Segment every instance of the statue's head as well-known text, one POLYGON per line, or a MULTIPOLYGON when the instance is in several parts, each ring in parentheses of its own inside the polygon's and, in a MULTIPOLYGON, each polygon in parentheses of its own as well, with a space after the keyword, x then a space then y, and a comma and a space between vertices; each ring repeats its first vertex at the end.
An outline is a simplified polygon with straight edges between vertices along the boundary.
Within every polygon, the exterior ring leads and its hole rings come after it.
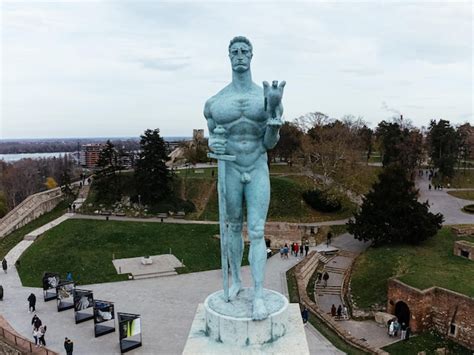
POLYGON ((253 55, 252 50, 253 50, 251 42, 245 37, 242 36, 238 36, 233 38, 230 42, 228 50, 229 50, 229 56, 232 65, 232 69, 237 72, 243 72, 247 71, 250 67, 250 63, 253 55))

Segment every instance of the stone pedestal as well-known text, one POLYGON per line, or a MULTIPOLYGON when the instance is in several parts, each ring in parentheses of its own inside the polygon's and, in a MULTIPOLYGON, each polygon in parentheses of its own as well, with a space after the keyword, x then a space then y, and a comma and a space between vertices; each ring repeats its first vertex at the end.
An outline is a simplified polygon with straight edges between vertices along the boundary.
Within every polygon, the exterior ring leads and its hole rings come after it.
POLYGON ((236 300, 226 303, 223 298, 223 291, 219 291, 207 297, 204 304, 199 304, 183 354, 279 354, 288 353, 309 354, 305 333, 298 304, 289 304, 287 298, 274 291, 264 289, 264 299, 269 315, 265 320, 255 321, 251 320, 253 289, 248 288, 242 290, 236 300))

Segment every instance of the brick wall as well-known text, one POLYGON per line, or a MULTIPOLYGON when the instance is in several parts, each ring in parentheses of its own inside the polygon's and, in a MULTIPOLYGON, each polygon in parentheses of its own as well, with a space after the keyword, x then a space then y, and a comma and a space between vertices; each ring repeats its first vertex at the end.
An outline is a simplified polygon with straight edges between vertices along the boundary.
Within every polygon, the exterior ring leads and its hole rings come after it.
POLYGON ((432 287, 423 291, 408 285, 396 279, 390 279, 388 283, 388 298, 387 311, 395 315, 395 307, 398 301, 402 301, 407 304, 410 310, 410 326, 413 332, 417 332, 429 329, 433 329, 459 343, 471 349, 474 349, 474 298, 464 295, 439 287, 432 287), (450 334, 450 329, 452 323, 456 326, 454 335, 450 334))

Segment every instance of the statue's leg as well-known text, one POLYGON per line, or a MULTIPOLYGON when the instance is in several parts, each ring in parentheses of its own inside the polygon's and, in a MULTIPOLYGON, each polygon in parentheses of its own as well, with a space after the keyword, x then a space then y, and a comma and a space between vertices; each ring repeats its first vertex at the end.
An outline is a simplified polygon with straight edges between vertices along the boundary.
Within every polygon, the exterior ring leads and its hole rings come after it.
POLYGON ((242 226, 243 214, 242 210, 243 206, 243 186, 240 180, 240 172, 230 166, 226 173, 226 204, 227 216, 229 224, 228 232, 229 254, 229 261, 232 280, 232 284, 229 291, 229 299, 231 300, 235 298, 241 289, 241 265, 243 256, 244 244, 242 236, 242 226))
POLYGON ((263 299, 263 285, 267 255, 264 234, 264 230, 270 199, 270 185, 268 172, 268 168, 266 162, 259 161, 257 166, 252 173, 250 183, 246 185, 244 189, 247 208, 247 218, 250 243, 249 259, 254 286, 254 290, 255 294, 253 304, 253 311, 252 318, 255 320, 265 319, 268 315, 263 299))

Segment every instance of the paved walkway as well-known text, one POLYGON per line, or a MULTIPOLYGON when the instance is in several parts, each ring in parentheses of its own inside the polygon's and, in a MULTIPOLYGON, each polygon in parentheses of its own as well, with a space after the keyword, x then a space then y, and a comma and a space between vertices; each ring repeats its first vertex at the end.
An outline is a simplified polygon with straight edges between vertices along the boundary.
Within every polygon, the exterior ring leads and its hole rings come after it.
MULTIPOLYGON (((198 304, 203 302, 207 295, 221 288, 221 270, 203 272, 151 279, 89 285, 82 285, 81 288, 93 290, 95 298, 115 302, 116 311, 123 312, 142 314, 143 347, 134 350, 130 354, 180 354, 184 348, 188 333, 198 304)), ((0 303, 2 314, 18 332, 31 339, 31 314, 27 312, 27 297, 32 291, 37 297, 37 312, 43 323, 48 325, 46 339, 48 347, 64 354, 63 341, 66 336, 74 340, 74 350, 76 354, 119 354, 118 332, 94 339, 92 321, 75 325, 73 310, 57 312, 55 301, 43 302, 41 289, 22 286, 13 263, 33 241, 21 241, 7 256, 11 266, 7 275, 0 275, 0 280, 5 290, 4 302, 0 303)), ((265 287, 287 294, 285 272, 301 260, 299 258, 281 259, 278 254, 267 261, 265 287)), ((338 354, 342 353, 309 324, 305 329, 309 347, 312 354, 338 354)), ((249 267, 243 267, 242 274, 244 285, 251 286, 251 277, 249 267)))
MULTIPOLYGON (((472 201, 457 198, 448 194, 447 191, 458 190, 456 189, 452 189, 434 190, 434 187, 429 191, 429 186, 430 182, 427 176, 417 177, 416 184, 419 189, 419 200, 424 202, 428 199, 430 206, 430 211, 433 213, 441 213, 444 217, 443 225, 464 224, 470 224, 474 223, 474 219, 473 216, 463 212, 461 210, 464 206, 472 203, 472 201)), ((467 189, 459 189, 463 191, 467 189)))

